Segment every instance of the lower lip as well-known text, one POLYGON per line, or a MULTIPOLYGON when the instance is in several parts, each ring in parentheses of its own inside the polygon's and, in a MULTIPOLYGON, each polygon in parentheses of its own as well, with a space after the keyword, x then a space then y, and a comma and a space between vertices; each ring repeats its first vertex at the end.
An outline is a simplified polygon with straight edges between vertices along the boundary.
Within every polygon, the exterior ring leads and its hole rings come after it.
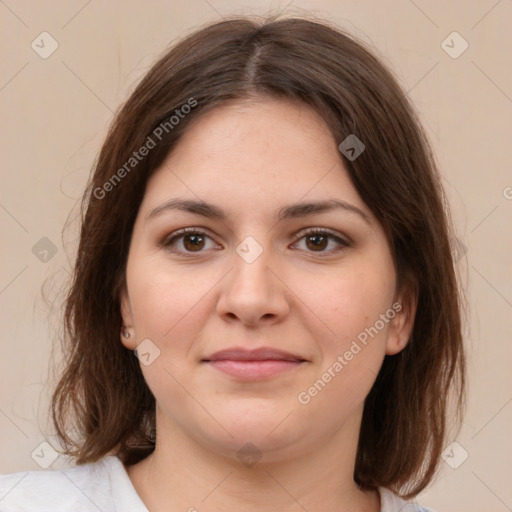
POLYGON ((300 366, 302 362, 298 361, 272 360, 246 361, 233 360, 220 360, 216 361, 209 361, 210 365, 228 375, 244 380, 259 380, 275 376, 284 373, 300 366))

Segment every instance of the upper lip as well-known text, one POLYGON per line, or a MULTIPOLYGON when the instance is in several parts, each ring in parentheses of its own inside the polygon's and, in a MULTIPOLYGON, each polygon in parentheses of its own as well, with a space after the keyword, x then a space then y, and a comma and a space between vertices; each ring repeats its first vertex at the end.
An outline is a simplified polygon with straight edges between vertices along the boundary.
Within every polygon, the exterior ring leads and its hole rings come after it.
POLYGON ((225 360, 248 361, 280 360, 289 361, 305 361, 305 359, 297 355, 285 351, 267 347, 249 350, 243 348, 233 347, 216 352, 202 360, 207 362, 212 361, 225 360))

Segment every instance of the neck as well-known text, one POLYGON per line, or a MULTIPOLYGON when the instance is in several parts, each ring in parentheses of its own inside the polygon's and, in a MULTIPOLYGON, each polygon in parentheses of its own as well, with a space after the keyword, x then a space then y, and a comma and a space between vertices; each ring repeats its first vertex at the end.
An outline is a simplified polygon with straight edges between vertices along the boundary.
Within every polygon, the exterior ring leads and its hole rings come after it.
POLYGON ((339 512, 347 510, 353 512, 377 512, 381 509, 378 491, 363 491, 359 489, 353 479, 359 421, 354 425, 346 424, 332 440, 322 439, 314 449, 298 451, 293 455, 263 452, 246 444, 247 457, 242 458, 218 453, 193 439, 174 424, 161 428, 157 414, 157 438, 155 451, 140 463, 126 468, 131 480, 140 497, 151 512, 170 511, 206 511, 210 512, 240 510, 247 512, 269 512, 277 510, 288 512, 303 510, 310 512, 339 512))

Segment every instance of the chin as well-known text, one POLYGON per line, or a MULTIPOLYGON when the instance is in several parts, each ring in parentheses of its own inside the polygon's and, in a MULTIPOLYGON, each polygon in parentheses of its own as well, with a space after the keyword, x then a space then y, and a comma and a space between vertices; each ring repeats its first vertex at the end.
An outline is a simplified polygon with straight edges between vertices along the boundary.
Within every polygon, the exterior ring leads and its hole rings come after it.
POLYGON ((217 428, 216 433, 222 432, 222 436, 215 439, 211 437, 212 432, 203 432, 213 443, 217 442, 232 455, 247 444, 253 445, 262 452, 273 452, 294 444, 305 436, 307 432, 300 432, 300 424, 293 417, 293 407, 287 407, 279 403, 268 403, 268 400, 260 400, 254 399, 245 401, 236 405, 231 405, 230 409, 224 414, 212 412, 213 415, 227 431, 217 428))

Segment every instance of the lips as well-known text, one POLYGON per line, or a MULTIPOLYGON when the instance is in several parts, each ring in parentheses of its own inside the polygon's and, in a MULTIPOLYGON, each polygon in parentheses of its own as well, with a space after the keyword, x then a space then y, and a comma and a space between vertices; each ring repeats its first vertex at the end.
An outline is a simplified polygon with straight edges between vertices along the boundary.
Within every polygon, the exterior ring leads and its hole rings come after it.
POLYGON ((248 381, 256 381, 271 378, 300 367, 307 361, 298 355, 276 349, 265 347, 253 350, 247 350, 236 347, 216 352, 207 358, 203 359, 202 362, 206 363, 213 368, 237 380, 248 381))
POLYGON ((307 360, 297 355, 277 349, 264 347, 257 349, 251 350, 236 348, 232 348, 219 351, 202 360, 207 362, 231 360, 234 361, 267 361, 271 360, 282 361, 303 362, 307 360))

